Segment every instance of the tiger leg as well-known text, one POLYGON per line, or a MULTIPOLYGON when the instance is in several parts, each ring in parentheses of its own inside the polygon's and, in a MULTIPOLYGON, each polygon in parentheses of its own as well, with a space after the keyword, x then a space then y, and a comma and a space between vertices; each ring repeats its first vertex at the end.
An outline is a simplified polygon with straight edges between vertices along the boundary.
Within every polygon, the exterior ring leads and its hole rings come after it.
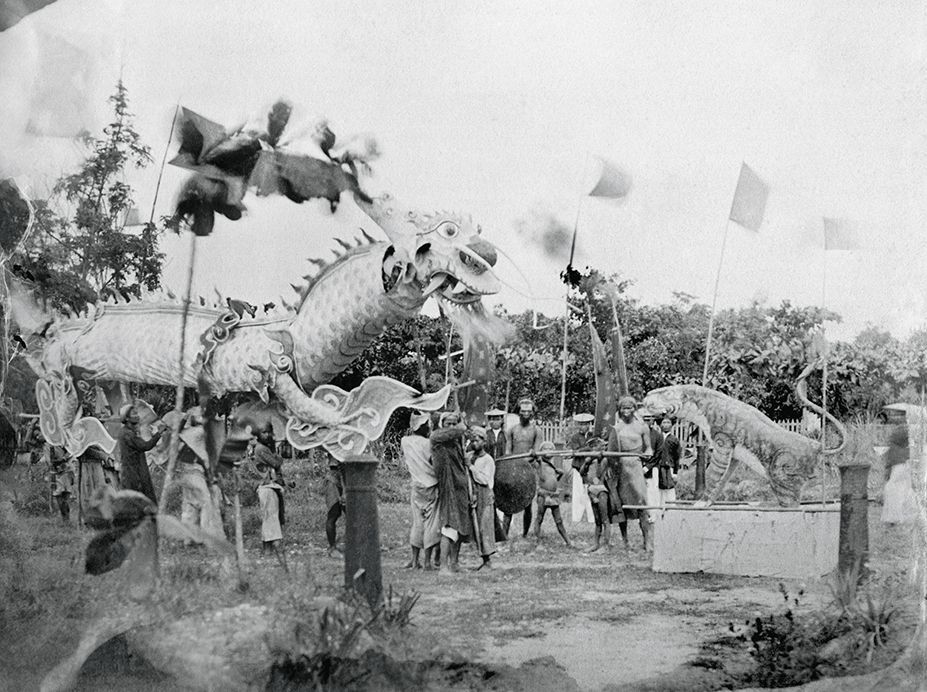
POLYGON ((728 435, 721 433, 713 436, 713 447, 707 475, 708 484, 710 488, 706 503, 711 504, 717 500, 739 463, 734 454, 734 442, 728 435))
POLYGON ((800 505, 800 493, 805 482, 810 478, 813 468, 805 469, 796 456, 789 452, 784 452, 777 455, 767 467, 767 474, 773 491, 780 505, 784 507, 791 507, 800 505))

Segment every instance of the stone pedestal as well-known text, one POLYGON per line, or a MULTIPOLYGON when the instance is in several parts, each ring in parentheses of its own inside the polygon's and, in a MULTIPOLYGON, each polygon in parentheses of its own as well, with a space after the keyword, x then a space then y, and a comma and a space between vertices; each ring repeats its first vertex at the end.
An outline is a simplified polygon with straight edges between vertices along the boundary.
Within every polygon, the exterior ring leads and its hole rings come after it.
POLYGON ((703 572, 721 574, 791 578, 815 578, 829 573, 837 567, 840 526, 840 513, 835 505, 811 505, 799 509, 740 506, 722 506, 704 509, 680 507, 649 511, 656 518, 653 569, 659 572, 703 572))

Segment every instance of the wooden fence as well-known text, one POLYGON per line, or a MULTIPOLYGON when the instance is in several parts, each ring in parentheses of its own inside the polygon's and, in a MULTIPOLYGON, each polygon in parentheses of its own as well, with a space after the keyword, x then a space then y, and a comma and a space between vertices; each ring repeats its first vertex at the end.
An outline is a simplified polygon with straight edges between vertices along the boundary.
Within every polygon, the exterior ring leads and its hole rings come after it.
MULTIPOLYGON (((553 442, 566 441, 573 430, 574 424, 569 420, 561 422, 555 421, 542 421, 538 420, 537 424, 541 431, 543 440, 553 442)), ((672 433, 685 444, 694 443, 697 438, 698 432, 696 426, 687 422, 678 421, 673 424, 672 433)), ((802 419, 776 421, 777 424, 789 431, 804 434, 802 419)))

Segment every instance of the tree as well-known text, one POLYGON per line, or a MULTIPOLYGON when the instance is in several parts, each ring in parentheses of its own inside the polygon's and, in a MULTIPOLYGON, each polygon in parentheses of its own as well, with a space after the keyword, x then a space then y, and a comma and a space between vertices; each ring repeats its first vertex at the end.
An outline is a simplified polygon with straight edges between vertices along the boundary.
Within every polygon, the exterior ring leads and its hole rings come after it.
POLYGON ((77 171, 59 178, 53 188, 50 200, 36 200, 36 230, 14 262, 20 271, 30 276, 54 307, 80 310, 89 303, 110 296, 134 296, 159 287, 163 256, 156 245, 162 230, 154 223, 140 224, 137 230, 127 224, 133 205, 133 189, 124 179, 128 168, 142 168, 151 163, 150 149, 142 143, 133 125, 133 117, 128 108, 127 90, 120 79, 109 100, 113 110, 113 119, 99 138, 84 132, 78 140, 89 152, 77 171))

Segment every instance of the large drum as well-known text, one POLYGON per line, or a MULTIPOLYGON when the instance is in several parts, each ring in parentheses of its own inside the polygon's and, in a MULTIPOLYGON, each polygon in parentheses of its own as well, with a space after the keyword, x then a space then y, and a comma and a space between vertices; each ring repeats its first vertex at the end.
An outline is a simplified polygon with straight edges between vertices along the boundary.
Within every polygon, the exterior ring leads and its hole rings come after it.
POLYGON ((501 459, 496 462, 494 481, 494 495, 496 508, 509 515, 521 512, 529 506, 533 500, 536 492, 537 481, 535 469, 529 458, 519 458, 515 459, 501 459))

